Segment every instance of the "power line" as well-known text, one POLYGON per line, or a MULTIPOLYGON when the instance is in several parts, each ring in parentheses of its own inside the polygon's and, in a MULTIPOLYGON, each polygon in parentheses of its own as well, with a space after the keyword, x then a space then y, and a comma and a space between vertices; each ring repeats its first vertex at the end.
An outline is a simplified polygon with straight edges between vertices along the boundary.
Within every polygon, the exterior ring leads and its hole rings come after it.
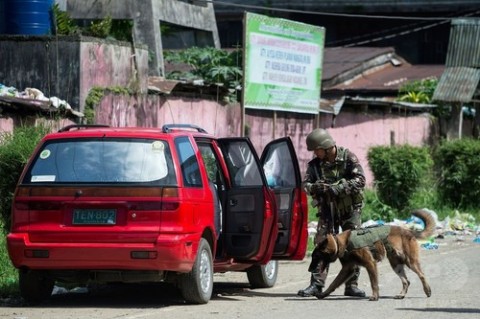
POLYGON ((281 12, 296 13, 327 16, 357 18, 381 19, 392 20, 411 20, 430 21, 447 20, 454 19, 451 17, 418 17, 396 16, 374 15, 354 14, 340 13, 328 12, 312 11, 308 10, 286 9, 276 7, 272 6, 271 7, 252 5, 239 4, 220 1, 206 0, 199 0, 196 2, 211 3, 217 6, 235 7, 247 9, 264 10, 281 12))
MULTIPOLYGON (((341 46, 342 47, 349 47, 358 46, 393 38, 404 35, 421 31, 435 27, 450 22, 451 18, 432 24, 426 25, 419 27, 413 27, 421 24, 419 23, 408 25, 406 30, 392 34, 387 35, 378 37, 372 39, 356 42, 341 46)), ((394 28, 392 29, 360 36, 327 43, 327 45, 330 45, 341 42, 349 42, 361 38, 365 38, 379 34, 383 34, 401 29, 405 29, 405 26, 400 28, 394 28)), ((464 15, 461 17, 468 17, 480 13, 480 10, 478 10, 464 15)))

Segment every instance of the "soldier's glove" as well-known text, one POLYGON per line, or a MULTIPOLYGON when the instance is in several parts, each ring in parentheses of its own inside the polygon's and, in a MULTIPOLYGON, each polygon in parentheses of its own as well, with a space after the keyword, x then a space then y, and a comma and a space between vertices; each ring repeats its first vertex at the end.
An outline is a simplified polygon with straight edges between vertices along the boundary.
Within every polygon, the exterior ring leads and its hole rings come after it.
POLYGON ((333 184, 329 184, 328 187, 328 191, 331 195, 336 196, 338 196, 344 193, 345 193, 346 181, 345 179, 341 179, 341 180, 333 184))
POLYGON ((320 196, 324 194, 328 191, 328 184, 318 181, 311 185, 311 194, 318 196, 320 196))

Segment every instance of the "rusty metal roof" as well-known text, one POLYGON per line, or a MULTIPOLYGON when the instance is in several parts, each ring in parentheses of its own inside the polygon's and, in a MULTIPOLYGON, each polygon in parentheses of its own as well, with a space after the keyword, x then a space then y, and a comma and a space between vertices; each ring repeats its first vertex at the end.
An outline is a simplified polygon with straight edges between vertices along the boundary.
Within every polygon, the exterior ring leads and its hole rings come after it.
POLYGON ((407 82, 412 81, 421 80, 429 78, 439 78, 445 69, 443 65, 412 65, 407 63, 403 63, 400 65, 395 65, 388 63, 380 67, 378 67, 358 75, 349 81, 334 86, 330 89, 346 91, 377 91, 386 92, 390 91, 396 95, 397 92, 400 87, 407 82))
POLYGON ((332 48, 325 48, 323 61, 322 84, 325 87, 329 87, 344 81, 346 79, 351 79, 353 74, 354 75, 358 74, 370 68, 385 64, 393 59, 403 60, 400 57, 396 56, 394 48, 390 47, 352 47, 348 48, 338 47, 332 48))
POLYGON ((453 19, 452 23, 446 62, 446 68, 441 77, 433 96, 433 101, 456 102, 461 102, 466 103, 471 101, 474 96, 480 81, 480 18, 464 18, 462 19, 453 19))

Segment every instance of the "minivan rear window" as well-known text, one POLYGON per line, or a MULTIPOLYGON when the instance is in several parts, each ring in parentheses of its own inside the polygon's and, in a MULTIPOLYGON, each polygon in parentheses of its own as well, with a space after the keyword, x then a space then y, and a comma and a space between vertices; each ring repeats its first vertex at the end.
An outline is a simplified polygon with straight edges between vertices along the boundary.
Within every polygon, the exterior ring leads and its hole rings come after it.
POLYGON ((157 185, 175 185, 176 181, 171 153, 168 145, 165 141, 146 139, 128 139, 88 138, 90 139, 59 140, 46 143, 39 151, 34 160, 23 181, 24 184, 47 183, 151 183, 157 185))

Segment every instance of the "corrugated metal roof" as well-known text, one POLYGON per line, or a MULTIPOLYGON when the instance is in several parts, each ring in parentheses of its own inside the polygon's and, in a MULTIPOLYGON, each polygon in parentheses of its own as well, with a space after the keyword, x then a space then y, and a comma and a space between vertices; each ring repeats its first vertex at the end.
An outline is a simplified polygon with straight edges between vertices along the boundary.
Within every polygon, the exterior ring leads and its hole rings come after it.
POLYGON ((480 67, 480 51, 479 47, 480 43, 480 18, 465 18, 463 19, 456 19, 452 20, 446 63, 446 67, 480 67))
POLYGON ((445 70, 441 77, 433 96, 433 101, 456 102, 462 102, 466 103, 471 101, 473 97, 480 80, 480 69, 467 67, 450 67, 445 69, 445 70))
POLYGON ((398 91, 401 86, 410 81, 422 80, 429 78, 440 78, 445 68, 443 65, 413 65, 406 63, 395 66, 390 63, 381 68, 376 68, 370 72, 364 73, 345 83, 341 83, 329 89, 348 91, 354 90, 371 91, 391 91, 395 93, 398 91))
POLYGON ((334 85, 339 82, 335 78, 350 71, 360 73, 377 65, 386 63, 389 60, 394 57, 400 59, 399 57, 395 55, 395 50, 391 47, 351 47, 349 48, 336 47, 332 48, 325 48, 323 62, 322 82, 326 84, 330 83, 334 85))
POLYGON ((447 54, 446 68, 441 77, 433 96, 434 101, 469 103, 474 96, 480 80, 480 18, 464 18, 452 20, 449 43, 447 54))

